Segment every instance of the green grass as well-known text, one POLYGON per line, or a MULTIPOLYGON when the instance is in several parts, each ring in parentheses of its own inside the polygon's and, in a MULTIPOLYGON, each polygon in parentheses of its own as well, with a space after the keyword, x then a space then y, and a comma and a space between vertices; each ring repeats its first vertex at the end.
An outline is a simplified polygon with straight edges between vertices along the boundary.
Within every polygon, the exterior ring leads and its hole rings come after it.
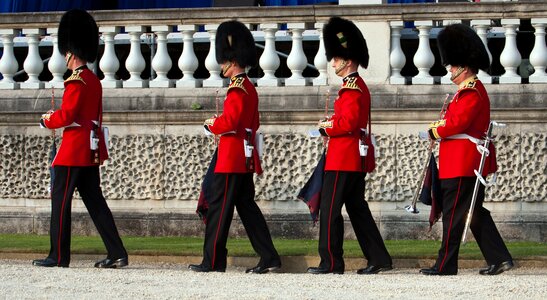
MULTIPOLYGON (((198 256, 202 255, 203 238, 191 237, 122 237, 129 254, 152 255, 198 256)), ((440 245, 440 241, 422 240, 387 240, 385 244, 393 258, 435 258, 440 245)), ((0 252, 41 253, 49 252, 49 236, 0 234, 0 252)), ((288 256, 317 255, 317 240, 274 239, 274 243, 281 256, 288 256)), ((508 242, 507 246, 515 259, 523 259, 541 256, 547 257, 547 244, 534 242, 508 242)), ((89 254, 101 254, 106 252, 100 237, 73 236, 71 246, 72 253, 89 254)), ((230 256, 256 256, 247 238, 240 239, 229 239, 227 247, 230 256)), ((467 259, 481 259, 482 255, 475 242, 470 242, 460 248, 460 258, 467 259)), ((344 252, 346 257, 363 257, 357 241, 353 240, 345 240, 344 245, 344 252)))

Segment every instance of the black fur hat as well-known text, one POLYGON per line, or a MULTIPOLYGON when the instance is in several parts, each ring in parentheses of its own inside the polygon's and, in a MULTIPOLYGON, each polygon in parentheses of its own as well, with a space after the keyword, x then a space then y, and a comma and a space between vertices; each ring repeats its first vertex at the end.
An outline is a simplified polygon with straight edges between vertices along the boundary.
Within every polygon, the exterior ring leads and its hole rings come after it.
POLYGON ((234 20, 221 23, 217 29, 215 46, 216 50, 216 59, 218 63, 223 63, 229 61, 235 61, 239 66, 244 68, 248 66, 253 68, 257 63, 257 54, 254 39, 248 28, 240 22, 234 20))
POLYGON ((323 36, 327 60, 330 60, 334 57, 339 57, 345 59, 349 59, 356 62, 364 68, 368 68, 369 56, 366 41, 361 32, 353 22, 339 17, 332 17, 327 24, 324 25, 323 32, 323 36))
POLYGON ((490 62, 488 54, 482 41, 473 29, 466 25, 462 24, 452 24, 445 27, 438 35, 438 46, 443 66, 444 65, 451 65, 485 70, 489 68, 490 62))
POLYGON ((64 55, 68 52, 72 52, 76 56, 88 62, 92 62, 96 60, 98 52, 98 45, 99 41, 98 28, 94 19, 88 12, 78 9, 73 9, 68 11, 63 15, 59 24, 58 35, 59 52, 64 55))

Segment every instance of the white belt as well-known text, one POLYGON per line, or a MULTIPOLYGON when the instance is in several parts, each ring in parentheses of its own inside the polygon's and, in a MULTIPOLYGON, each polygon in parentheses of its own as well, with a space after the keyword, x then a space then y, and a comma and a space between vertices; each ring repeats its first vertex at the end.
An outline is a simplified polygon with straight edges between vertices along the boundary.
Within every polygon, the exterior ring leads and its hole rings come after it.
POLYGON ((484 143, 482 140, 475 138, 467 134, 457 134, 444 138, 447 139, 467 139, 476 144, 479 145, 484 143))
MULTIPOLYGON (((76 127, 80 127, 81 125, 75 122, 72 123, 72 124, 65 126, 65 128, 76 127)), ((91 122, 92 122, 96 125, 100 124, 99 123, 99 122, 95 120, 91 120, 91 122)))

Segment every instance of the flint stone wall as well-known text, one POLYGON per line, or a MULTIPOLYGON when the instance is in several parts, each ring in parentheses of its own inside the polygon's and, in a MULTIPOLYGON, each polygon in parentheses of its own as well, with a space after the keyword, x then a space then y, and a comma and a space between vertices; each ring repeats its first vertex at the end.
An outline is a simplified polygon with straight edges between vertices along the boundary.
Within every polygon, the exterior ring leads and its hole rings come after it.
MULTIPOLYGON (((105 197, 110 200, 162 200, 195 201, 199 194, 199 188, 214 149, 212 138, 203 135, 139 134, 113 135, 110 140, 110 158, 101 169, 101 179, 105 197)), ((486 201, 507 202, 547 202, 546 161, 547 135, 542 133, 526 133, 521 135, 498 134, 496 141, 499 169, 497 181, 498 185, 488 189, 486 201)), ((263 159, 264 175, 256 177, 256 201, 296 201, 296 195, 311 174, 322 151, 322 140, 295 133, 265 133, 265 149, 263 159)), ((427 155, 427 141, 420 141, 415 135, 377 134, 378 151, 377 168, 367 179, 366 199, 370 202, 403 202, 412 198, 422 163, 427 155)), ((2 156, 1 167, 4 171, 0 176, 0 197, 15 199, 44 199, 48 197, 49 176, 48 163, 49 148, 52 142, 50 136, 28 135, 0 135, 2 156)), ((116 134, 115 128, 111 128, 111 133, 116 134)))
MULTIPOLYGON (((158 110, 170 100, 158 90, 153 104, 143 101, 135 105, 142 93, 127 91, 115 91, 105 98, 105 123, 110 126, 111 136, 110 158, 101 169, 103 191, 112 209, 121 232, 133 235, 202 235, 203 227, 194 212, 202 179, 214 150, 213 139, 203 134, 202 121, 214 111, 158 110), (123 98, 131 100, 123 104, 123 98)), ((302 94, 287 95, 290 91, 280 95, 266 93, 262 99, 261 130, 265 135, 264 174, 256 178, 256 199, 266 216, 274 236, 291 237, 317 237, 317 227, 313 227, 305 204, 296 199, 296 195, 313 170, 322 150, 321 139, 307 137, 307 132, 322 115, 322 91, 315 90, 302 94), (279 106, 299 106, 304 109, 279 110, 279 106)), ((509 239, 546 241, 547 187, 547 128, 542 97, 528 88, 527 107, 511 108, 494 93, 492 119, 505 122, 510 126, 495 131, 499 170, 497 185, 487 189, 486 206, 491 210, 503 236, 509 239)), ((402 208, 411 201, 426 154, 427 142, 417 139, 417 131, 426 129, 428 122, 436 119, 438 102, 421 98, 411 99, 416 95, 409 92, 404 105, 380 92, 373 103, 373 128, 378 144, 377 170, 367 177, 366 197, 385 239, 418 238, 439 238, 440 224, 427 234, 429 207, 419 205, 420 215, 410 215, 402 208)), ((18 109, 4 113, 0 128, 0 232, 31 232, 47 234, 49 225, 48 172, 48 154, 52 139, 48 130, 39 129, 36 124, 40 112, 47 110, 45 96, 19 92, 20 100, 0 99, 6 106, 18 109)), ((73 204, 73 232, 83 234, 97 234, 81 202, 77 198, 73 204)), ((237 236, 246 234, 237 218, 231 233, 237 236)), ((179 102, 182 107, 197 100, 190 98, 179 102)), ((347 224, 346 236, 354 237, 351 226, 347 224)), ((212 107, 210 100, 202 102, 205 108, 212 107)), ((444 98, 432 93, 428 98, 439 99, 444 98)), ((59 145, 62 132, 58 131, 56 140, 59 145)))

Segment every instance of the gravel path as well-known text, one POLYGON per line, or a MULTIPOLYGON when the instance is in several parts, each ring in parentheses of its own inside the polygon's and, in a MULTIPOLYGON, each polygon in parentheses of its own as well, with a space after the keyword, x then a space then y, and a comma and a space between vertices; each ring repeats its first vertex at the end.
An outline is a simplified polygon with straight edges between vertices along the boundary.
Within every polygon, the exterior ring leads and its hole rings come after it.
POLYGON ((403 299, 432 298, 443 299, 449 298, 478 299, 547 299, 547 268, 518 268, 497 276, 480 276, 475 268, 460 270, 459 276, 437 277, 428 277, 418 274, 416 269, 397 269, 380 275, 364 276, 351 273, 340 275, 277 274, 256 275, 244 274, 244 269, 230 267, 226 273, 195 273, 186 269, 186 265, 151 263, 132 263, 129 267, 118 270, 101 270, 93 268, 93 261, 78 261, 71 263, 71 268, 46 268, 32 267, 29 260, 0 260, 0 290, 5 299, 179 299, 373 299, 403 299))

